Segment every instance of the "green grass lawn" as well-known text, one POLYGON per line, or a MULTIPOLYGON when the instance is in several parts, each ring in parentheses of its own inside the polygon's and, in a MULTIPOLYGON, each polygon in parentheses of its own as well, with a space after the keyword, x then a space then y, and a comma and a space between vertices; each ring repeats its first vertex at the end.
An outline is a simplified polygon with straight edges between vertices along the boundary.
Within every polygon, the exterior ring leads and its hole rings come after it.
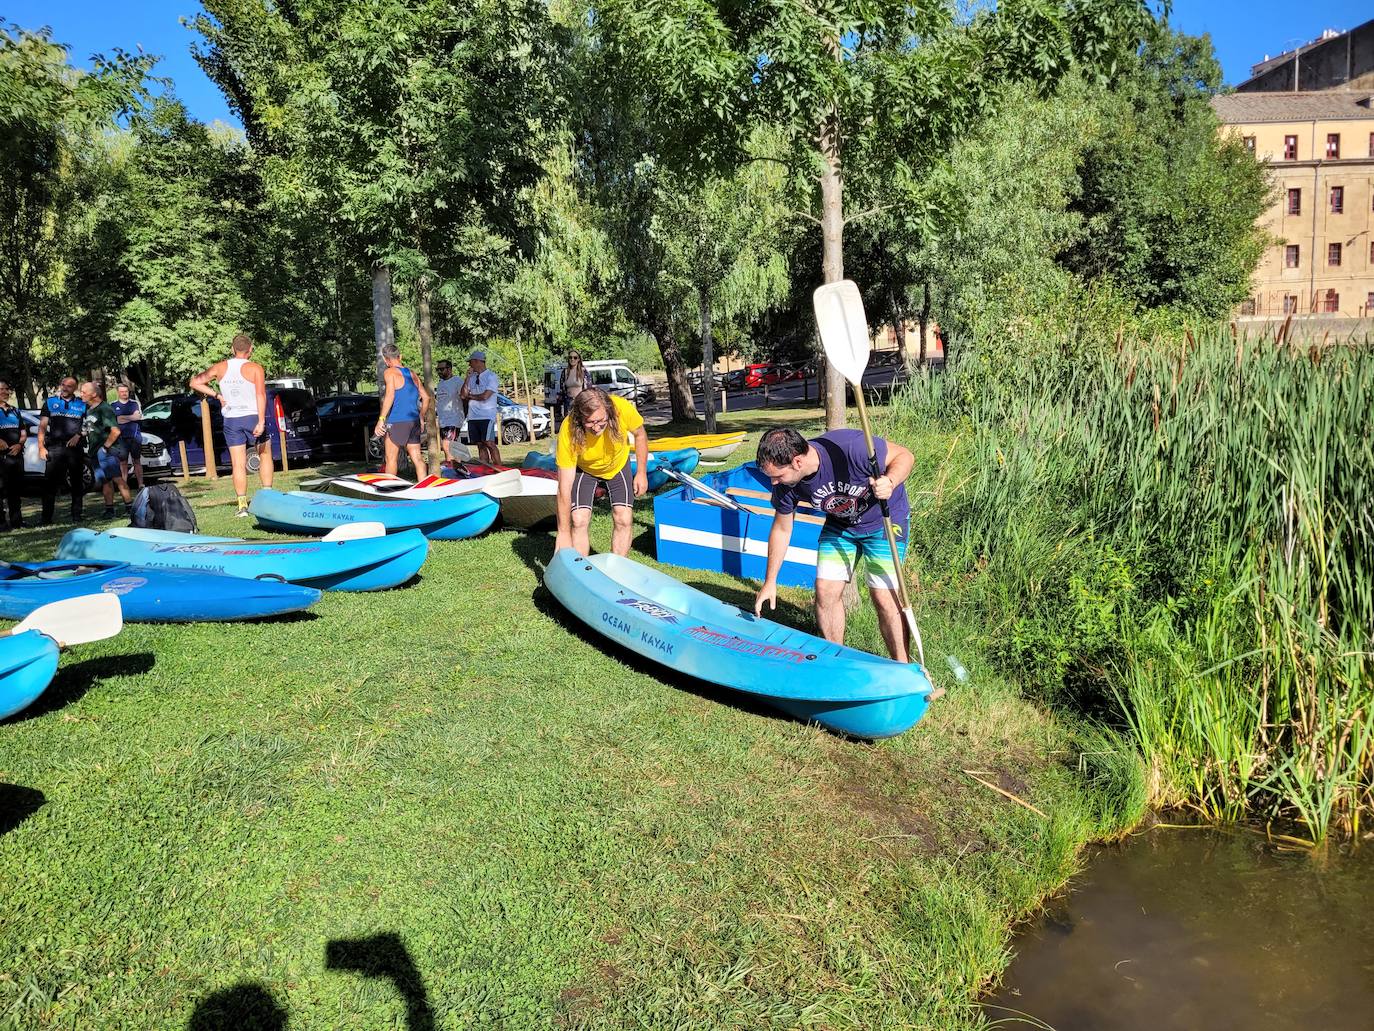
MULTIPOLYGON (((497 531, 471 541, 435 543, 417 583, 381 594, 329 594, 305 617, 244 624, 128 625, 116 639, 67 652, 55 682, 33 708, 0 725, 0 892, 0 1022, 9 1027, 159 1028, 966 1027, 980 1020, 973 999, 1005 961, 1008 926, 1069 875, 1080 843, 1113 827, 1126 773, 1085 776, 1072 732, 985 671, 978 630, 948 625, 937 608, 922 615, 934 675, 950 692, 912 732, 876 745, 845 741, 618 652, 566 615, 539 583, 553 536, 497 531), (969 769, 1043 810, 1045 819, 972 781, 969 769), (957 652, 973 676, 959 685, 945 672, 943 654, 957 652)), ((264 536, 233 514, 228 478, 187 487, 204 531, 264 536)), ((62 526, 0 539, 5 559, 49 558, 62 526)), ((676 576, 729 600, 747 603, 754 586, 725 576, 676 569, 676 576)), ((812 628, 808 592, 784 589, 778 619, 812 628)), ((880 651, 876 625, 866 610, 852 622, 849 644, 880 651)), ((636 556, 653 559, 652 506, 637 509, 636 556)), ((910 441, 927 469, 945 453, 945 440, 910 441)), ((593 546, 609 548, 609 515, 593 520, 593 546)), ((741 413, 754 429, 789 413, 741 413)), ((283 487, 320 472, 315 467, 279 478, 283 487)))

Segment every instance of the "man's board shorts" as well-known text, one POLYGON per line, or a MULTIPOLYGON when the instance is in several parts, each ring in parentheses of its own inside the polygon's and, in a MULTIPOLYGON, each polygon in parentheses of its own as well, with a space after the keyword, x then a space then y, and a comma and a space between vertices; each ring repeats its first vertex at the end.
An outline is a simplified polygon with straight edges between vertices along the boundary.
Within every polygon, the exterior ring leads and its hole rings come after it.
POLYGON ((475 443, 495 440, 495 419, 469 419, 467 423, 467 435, 469 443, 475 443))
POLYGON ((387 437, 395 447, 406 447, 420 444, 420 423, 416 420, 387 423, 387 437))
MULTIPOLYGON (((892 590, 897 588, 896 569, 884 530, 880 528, 873 532, 857 533, 844 529, 833 529, 828 524, 822 528, 817 545, 816 580, 850 582, 859 570, 865 573, 867 586, 892 590)), ((894 531, 897 538, 899 558, 904 559, 907 548, 906 526, 894 525, 894 531)))
POLYGON ((268 436, 265 425, 262 433, 255 436, 253 431, 258 422, 257 415, 226 417, 223 422, 225 439, 227 447, 246 446, 256 446, 265 442, 268 436))
POLYGON ((119 459, 112 448, 101 447, 90 460, 96 485, 114 481, 121 477, 121 469, 119 459))
POLYGON ((634 507, 633 478, 628 460, 620 471, 603 480, 584 472, 579 468, 575 473, 572 485, 572 510, 591 509, 598 486, 604 486, 612 507, 634 507))

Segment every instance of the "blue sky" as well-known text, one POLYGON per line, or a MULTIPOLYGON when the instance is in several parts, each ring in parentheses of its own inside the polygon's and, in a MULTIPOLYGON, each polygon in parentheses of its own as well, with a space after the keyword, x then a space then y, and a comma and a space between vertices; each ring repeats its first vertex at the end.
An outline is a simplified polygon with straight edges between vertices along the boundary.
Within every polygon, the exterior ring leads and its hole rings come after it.
MULTIPOLYGON (((85 66, 92 53, 120 47, 132 51, 139 49, 163 57, 157 73, 173 79, 177 93, 195 117, 205 121, 222 120, 236 124, 220 94, 199 69, 188 52, 195 35, 178 23, 180 17, 193 15, 201 8, 194 0, 7 0, 0 17, 29 29, 50 25, 56 40, 70 45, 75 62, 85 66)), ((1318 36, 1324 28, 1349 29, 1374 15, 1367 0, 1316 0, 1308 5, 1285 0, 1175 0, 1171 20, 1175 27, 1194 34, 1210 33, 1230 85, 1246 79, 1251 64, 1318 36)))

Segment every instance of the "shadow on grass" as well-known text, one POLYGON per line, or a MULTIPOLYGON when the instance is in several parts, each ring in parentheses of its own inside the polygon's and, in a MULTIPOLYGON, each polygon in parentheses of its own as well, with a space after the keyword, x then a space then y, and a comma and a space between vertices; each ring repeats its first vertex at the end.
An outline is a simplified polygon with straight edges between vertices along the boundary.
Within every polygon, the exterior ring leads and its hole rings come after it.
POLYGON ((287 1027, 287 1013, 265 987, 258 983, 244 982, 231 987, 213 992, 198 1003, 187 1025, 188 1031, 282 1031, 287 1027))
POLYGON ((359 939, 335 939, 326 944, 326 969, 352 971, 367 977, 387 979, 392 983, 405 1002, 408 1031, 434 1031, 435 1021, 421 974, 402 939, 395 932, 386 932, 359 939))
POLYGON ((103 681, 121 677, 128 677, 146 674, 153 668, 155 659, 151 651, 87 659, 73 663, 63 663, 45 691, 26 709, 0 722, 0 726, 19 723, 46 715, 77 701, 103 681))
POLYGON ((0 783, 0 835, 6 834, 16 828, 41 808, 47 801, 42 791, 15 784, 0 783))

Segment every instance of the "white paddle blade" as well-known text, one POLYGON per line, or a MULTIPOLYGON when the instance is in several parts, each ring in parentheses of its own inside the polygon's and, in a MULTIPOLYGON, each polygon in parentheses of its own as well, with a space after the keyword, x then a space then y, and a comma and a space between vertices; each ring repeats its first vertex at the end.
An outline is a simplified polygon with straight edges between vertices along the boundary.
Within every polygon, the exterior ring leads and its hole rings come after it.
POLYGON ((848 382, 858 385, 868 363, 871 346, 868 326, 859 289, 852 280, 824 284, 813 292, 813 304, 823 348, 830 364, 839 371, 848 382))
POLYGON ((36 609, 9 633, 14 634, 35 630, 51 638, 62 647, 105 639, 117 635, 122 627, 122 609, 118 595, 101 593, 72 598, 47 604, 36 609))
POLYGON ((521 475, 518 469, 507 469, 490 475, 479 478, 481 491, 494 499, 517 496, 522 493, 521 475))
POLYGON ((328 542, 333 542, 374 538, 385 536, 386 529, 383 523, 375 521, 364 521, 353 523, 343 524, 329 531, 321 540, 328 542))

